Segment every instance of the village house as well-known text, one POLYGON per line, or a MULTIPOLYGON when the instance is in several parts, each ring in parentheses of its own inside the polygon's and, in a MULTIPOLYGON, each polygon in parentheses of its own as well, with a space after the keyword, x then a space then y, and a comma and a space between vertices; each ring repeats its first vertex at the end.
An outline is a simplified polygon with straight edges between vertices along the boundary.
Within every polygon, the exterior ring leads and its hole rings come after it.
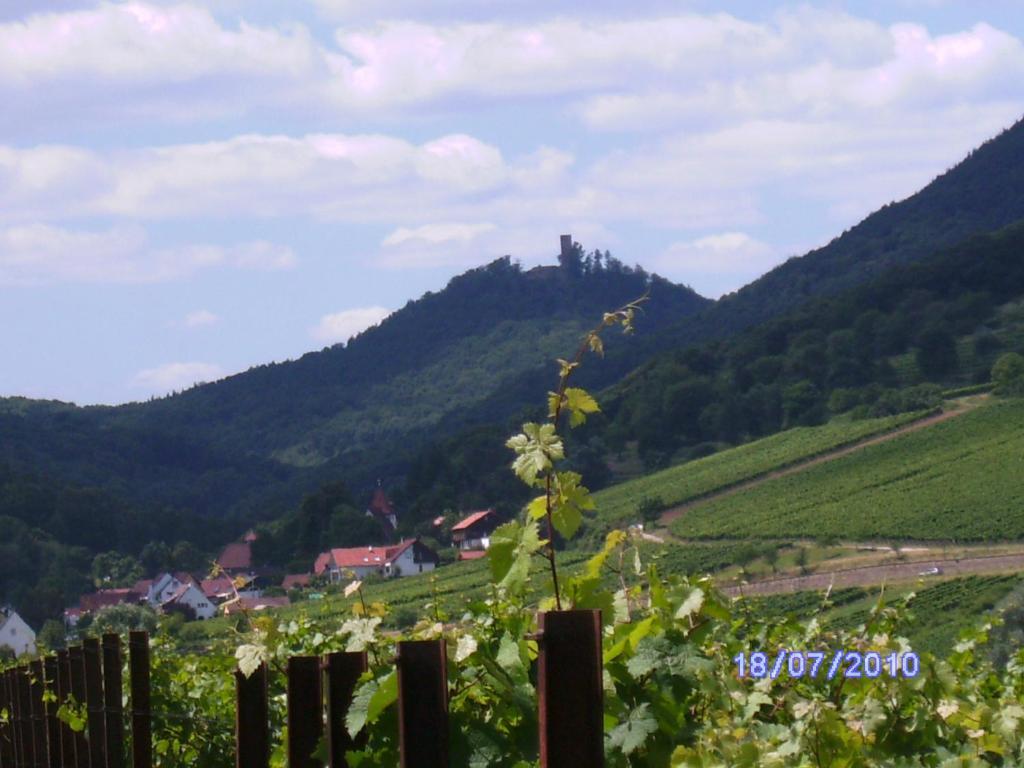
POLYGON ((211 618, 216 615, 218 610, 214 603, 200 588, 193 580, 180 585, 178 589, 159 605, 163 613, 183 612, 188 618, 203 620, 211 618))
POLYGON ((335 548, 320 554, 314 563, 314 573, 318 576, 326 576, 333 584, 349 579, 349 573, 360 579, 374 574, 387 578, 408 576, 433 570, 438 562, 437 554, 417 539, 411 539, 392 546, 372 546, 349 548, 335 548))
POLYGON ((227 545, 217 559, 217 563, 224 572, 231 576, 244 575, 254 575, 252 549, 252 545, 257 539, 255 532, 250 530, 241 540, 227 545))
POLYGON ((489 545, 491 535, 500 522, 497 515, 493 509, 487 509, 469 514, 452 527, 452 542, 459 550, 459 556, 462 560, 481 558, 489 545))
POLYGON ((12 607, 0 607, 0 648, 7 648, 17 657, 26 654, 34 654, 36 650, 36 635, 29 625, 21 618, 12 607))

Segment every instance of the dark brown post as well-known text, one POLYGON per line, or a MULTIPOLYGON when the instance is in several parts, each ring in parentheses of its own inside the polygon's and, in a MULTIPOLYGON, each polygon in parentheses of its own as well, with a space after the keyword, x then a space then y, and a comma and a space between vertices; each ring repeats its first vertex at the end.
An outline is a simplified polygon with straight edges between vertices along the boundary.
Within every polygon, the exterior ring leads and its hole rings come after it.
MULTIPOLYGON (((57 656, 57 691, 58 707, 66 703, 71 693, 71 671, 69 654, 68 650, 59 650, 57 656)), ((59 720, 61 765, 66 768, 71 768, 77 765, 77 760, 75 755, 74 734, 69 725, 59 720)))
MULTIPOLYGON (((74 646, 69 649, 69 660, 71 675, 71 690, 76 706, 84 706, 86 702, 86 678, 84 656, 84 650, 82 646, 74 646)), ((90 756, 89 747, 84 731, 74 731, 76 768, 90 768, 90 756)))
POLYGON ((601 633, 601 615, 599 610, 576 610, 541 613, 539 617, 539 651, 538 674, 540 762, 542 768, 559 768, 570 764, 598 768, 604 765, 603 701, 601 633))
POLYGON ((351 739, 346 728, 345 719, 359 678, 368 668, 367 652, 351 653, 339 652, 328 654, 325 659, 326 681, 328 750, 331 768, 349 768, 344 754, 357 746, 356 740, 351 739))
POLYGON ((47 742, 49 759, 48 764, 49 768, 62 768, 63 764, 61 753, 61 740, 57 710, 59 706, 57 698, 57 682, 58 664, 56 656, 50 656, 45 659, 43 664, 45 676, 44 682, 46 690, 53 694, 54 700, 44 702, 47 742))
POLYGON ((18 690, 17 713, 20 724, 20 732, 19 737, 21 757, 21 764, 27 767, 36 765, 36 758, 32 728, 31 715, 31 697, 28 667, 17 667, 16 674, 17 686, 18 690))
POLYGON ((106 768, 124 768, 124 733, 122 691, 122 659, 120 638, 115 632, 102 635, 104 720, 106 761, 106 768))
POLYGON ((323 704, 320 659, 314 656, 296 656, 288 658, 287 673, 288 758, 289 768, 321 768, 322 762, 314 758, 313 754, 323 733, 323 704))
POLYGON ((398 643, 397 668, 400 757, 401 768, 448 768, 448 750, 449 744, 446 646, 444 640, 430 641, 406 641, 398 643))
POLYGON ((259 667, 248 679, 239 671, 235 672, 236 684, 236 768, 269 768, 269 722, 267 670, 265 664, 259 667))
POLYGON ((5 768, 15 768, 15 756, 13 726, 13 701, 9 681, 9 675, 5 672, 0 672, 0 710, 6 710, 8 714, 8 720, 0 724, 0 764, 5 768))
POLYGON ((131 710, 132 768, 152 768, 152 727, 151 722, 149 640, 148 633, 141 631, 131 631, 129 637, 129 654, 131 697, 131 710))
POLYGON ((35 765, 44 766, 48 764, 45 711, 44 700, 44 670, 42 661, 37 659, 31 662, 29 666, 32 731, 33 747, 36 761, 35 765))
POLYGON ((86 691, 87 724, 90 761, 92 768, 103 768, 105 764, 105 751, 101 652, 100 643, 97 638, 87 638, 83 643, 86 691))

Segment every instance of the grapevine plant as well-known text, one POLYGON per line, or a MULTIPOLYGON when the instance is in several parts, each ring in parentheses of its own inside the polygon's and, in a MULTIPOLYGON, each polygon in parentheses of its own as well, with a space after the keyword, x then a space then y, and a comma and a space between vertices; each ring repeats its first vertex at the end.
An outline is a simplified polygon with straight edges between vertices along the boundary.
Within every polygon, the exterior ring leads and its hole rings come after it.
POLYGON ((911 649, 902 634, 913 595, 889 606, 881 596, 864 624, 851 631, 832 628, 819 619, 766 620, 752 614, 744 601, 730 602, 703 576, 661 578, 655 565, 642 563, 635 532, 611 531, 594 557, 571 573, 559 573, 554 538, 571 539, 594 504, 579 474, 562 469, 567 453, 558 428, 577 426, 600 409, 594 397, 569 383, 587 352, 602 353, 601 331, 617 324, 630 331, 638 301, 605 315, 570 360, 560 360, 558 386, 549 396, 547 422, 527 424, 506 443, 514 453, 513 472, 538 493, 521 517, 495 530, 488 553, 492 578, 486 598, 468 603, 459 616, 446 614, 438 601, 424 606, 424 617, 402 636, 380 629, 389 607, 365 601, 361 583, 350 583, 351 615, 337 628, 306 618, 279 622, 270 617, 247 618, 244 642, 236 648, 223 641, 205 654, 186 654, 164 640, 153 647, 154 708, 167 715, 155 727, 157 762, 162 768, 232 766, 233 667, 249 674, 266 662, 271 681, 273 765, 284 766, 284 666, 288 655, 367 650, 370 664, 357 689, 346 722, 349 732, 367 736, 361 749, 348 755, 349 766, 389 768, 398 765, 395 647, 399 639, 447 639, 453 766, 524 768, 537 765, 536 645, 537 609, 596 608, 602 610, 606 764, 611 767, 826 766, 1024 766, 1024 651, 1018 651, 1003 668, 994 668, 983 651, 992 623, 965 631, 947 659, 921 653, 918 675, 852 679, 781 675, 756 679, 737 675, 736 656, 753 652, 853 650, 903 654, 911 649), (534 588, 537 562, 547 584, 538 601, 534 588))

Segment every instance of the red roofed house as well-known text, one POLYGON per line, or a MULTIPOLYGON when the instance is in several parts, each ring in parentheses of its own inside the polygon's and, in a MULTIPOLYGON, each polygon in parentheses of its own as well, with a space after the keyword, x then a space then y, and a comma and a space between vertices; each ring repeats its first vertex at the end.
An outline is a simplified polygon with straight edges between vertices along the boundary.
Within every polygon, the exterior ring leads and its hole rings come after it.
POLYGON ((217 613, 217 609, 210 598, 202 592, 195 582, 191 581, 183 584, 169 597, 161 603, 161 610, 165 613, 180 611, 190 617, 202 620, 211 618, 217 613))
POLYGON ((318 556, 314 566, 314 572, 319 576, 327 575, 331 582, 340 582, 348 578, 346 572, 351 572, 357 578, 364 578, 370 575, 377 574, 388 578, 407 576, 434 570, 439 560, 435 552, 421 543, 418 539, 410 539, 396 545, 383 547, 375 546, 331 549, 318 556))
POLYGON ((228 544, 217 559, 218 564, 228 575, 247 574, 252 573, 253 563, 251 547, 256 535, 250 531, 242 540, 228 544))
POLYGON ((452 541, 460 550, 460 559, 472 559, 461 556, 461 552, 486 550, 489 545, 490 535, 500 523, 497 515, 492 508, 469 514, 452 527, 452 541))
POLYGON ((391 534, 397 530, 397 515, 391 503, 388 499, 378 479, 378 485, 375 490, 368 509, 366 515, 376 518, 391 534))
POLYGON ((283 589, 288 590, 296 588, 304 588, 309 586, 312 576, 311 574, 287 574, 284 578, 281 586, 283 589))
POLYGON ((128 588, 121 588, 117 589, 107 589, 80 596, 80 605, 81 613, 93 612, 102 608, 126 603, 137 604, 145 596, 128 588))

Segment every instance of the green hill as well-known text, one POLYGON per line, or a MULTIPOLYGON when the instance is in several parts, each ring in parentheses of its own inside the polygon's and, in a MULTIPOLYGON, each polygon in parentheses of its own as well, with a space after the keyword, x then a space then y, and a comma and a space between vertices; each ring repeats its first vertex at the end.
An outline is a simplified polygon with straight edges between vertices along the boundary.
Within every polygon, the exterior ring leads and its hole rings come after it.
POLYGON ((857 540, 900 539, 976 541, 989 540, 1019 540, 1024 538, 1024 432, 1024 400, 997 401, 942 423, 868 447, 844 457, 693 508, 671 526, 674 533, 687 538, 758 537, 773 538, 840 538, 857 540))

